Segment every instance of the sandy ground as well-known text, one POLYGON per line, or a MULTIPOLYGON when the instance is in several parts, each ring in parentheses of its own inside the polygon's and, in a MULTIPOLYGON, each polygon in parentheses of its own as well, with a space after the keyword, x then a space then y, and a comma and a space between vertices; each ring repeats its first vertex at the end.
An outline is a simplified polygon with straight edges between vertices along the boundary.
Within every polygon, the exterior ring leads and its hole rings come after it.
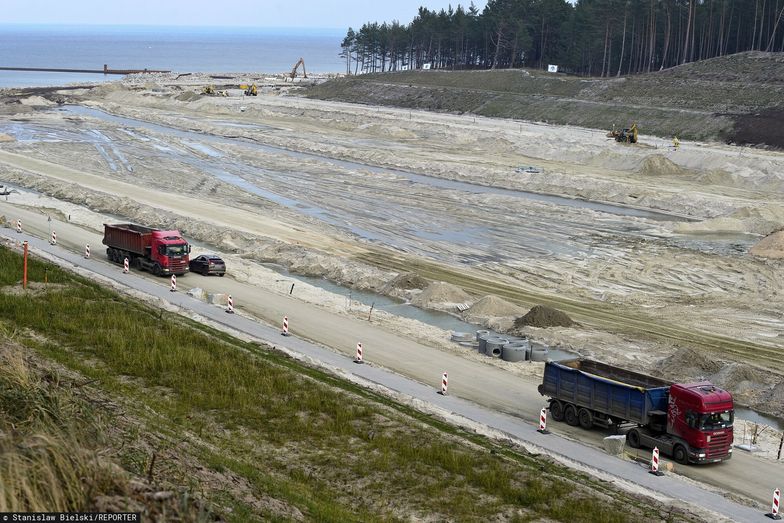
MULTIPOLYGON (((400 271, 382 262, 397 256, 452 268, 544 296, 559 296, 694 331, 714 333, 777 353, 784 330, 780 305, 783 286, 781 260, 749 255, 750 247, 784 225, 784 154, 708 144, 684 143, 675 151, 667 141, 643 137, 637 148, 616 144, 597 131, 463 116, 424 113, 315 101, 283 95, 200 97, 192 78, 175 87, 161 83, 109 84, 94 89, 59 93, 60 99, 83 103, 83 107, 65 109, 38 95, 1 107, 0 134, 9 137, 0 144, 0 181, 18 189, 8 201, 23 206, 53 209, 89 230, 100 231, 102 222, 118 219, 181 229, 187 236, 226 256, 236 280, 267 288, 282 287, 281 276, 258 262, 276 262, 297 273, 325 277, 351 287, 387 292, 415 300, 419 290, 390 289, 389 283, 400 271), (84 105, 143 121, 121 120, 87 109, 84 105), (532 196, 521 191, 562 195, 568 200, 532 196), (588 204, 574 198, 603 202, 608 206, 588 204)), ((649 372, 670 373, 665 361, 683 349, 682 344, 583 324, 570 328, 525 330, 535 339, 589 356, 649 372)), ((729 377, 689 360, 682 378, 713 377, 748 405, 778 415, 784 410, 782 374, 766 372, 770 361, 715 353, 713 359, 732 358, 738 370, 729 377)), ((376 311, 373 315, 394 331, 444 350, 461 350, 439 329, 376 311)), ((342 314, 361 316, 370 312, 358 304, 347 310, 345 298, 297 284, 297 297, 342 314)), ((513 308, 469 316, 495 328, 508 327, 519 310, 513 308)), ((426 304, 451 311, 484 297, 476 292, 426 304)), ((513 373, 531 374, 531 368, 492 361, 513 373)))

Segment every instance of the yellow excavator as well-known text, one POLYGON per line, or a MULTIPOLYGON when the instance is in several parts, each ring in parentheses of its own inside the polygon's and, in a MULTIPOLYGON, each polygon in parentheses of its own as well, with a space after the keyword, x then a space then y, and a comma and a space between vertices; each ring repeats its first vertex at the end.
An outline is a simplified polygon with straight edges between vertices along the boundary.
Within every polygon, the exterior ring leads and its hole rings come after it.
POLYGON ((638 140, 638 129, 636 123, 633 123, 630 128, 625 128, 619 131, 614 128, 612 131, 607 134, 607 138, 608 137, 614 138, 616 142, 636 144, 638 140))
POLYGON ((244 84, 240 85, 240 89, 244 89, 244 95, 247 96, 257 96, 258 91, 255 83, 250 85, 244 84))
POLYGON ((302 65, 302 68, 303 78, 307 78, 307 77, 304 60, 300 57, 296 64, 294 66, 290 74, 290 78, 293 79, 295 78, 297 74, 297 70, 300 65, 302 65))

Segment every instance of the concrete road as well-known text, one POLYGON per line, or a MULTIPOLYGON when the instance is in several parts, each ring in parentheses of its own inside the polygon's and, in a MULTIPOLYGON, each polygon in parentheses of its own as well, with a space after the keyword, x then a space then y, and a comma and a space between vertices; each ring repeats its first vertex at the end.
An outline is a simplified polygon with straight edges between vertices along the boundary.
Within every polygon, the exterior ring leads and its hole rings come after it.
POLYGON ((678 467, 677 472, 661 479, 648 474, 639 465, 609 456, 599 449, 603 434, 570 427, 563 424, 549 424, 554 434, 546 436, 536 433, 534 421, 545 402, 536 390, 537 383, 515 376, 495 367, 478 365, 457 355, 433 349, 387 331, 371 323, 338 315, 284 294, 245 285, 230 278, 208 278, 190 274, 178 280, 180 289, 198 286, 209 292, 232 293, 237 308, 269 324, 226 313, 220 308, 193 299, 181 292, 170 294, 168 278, 155 278, 145 273, 122 274, 121 268, 106 261, 100 235, 69 223, 53 221, 52 226, 58 233, 58 246, 50 246, 43 238, 48 238, 49 227, 46 216, 37 211, 19 208, 10 203, 0 202, 0 213, 12 221, 22 218, 24 234, 17 234, 11 229, 0 229, 0 234, 15 240, 28 240, 33 251, 48 252, 71 264, 86 268, 146 293, 154 295, 272 344, 282 346, 411 397, 420 399, 563 456, 665 495, 712 510, 738 521, 763 521, 774 488, 784 486, 784 466, 742 454, 725 463, 701 467, 678 467), (371 364, 362 366, 351 363, 356 342, 361 340, 365 348, 365 359, 371 364), (449 371, 449 396, 443 397, 435 393, 443 371, 449 371), (284 314, 289 317, 293 337, 280 337, 279 323, 284 314), (754 502, 754 509, 730 501, 723 496, 726 491, 754 502), (93 258, 86 261, 82 256, 85 243, 91 243, 93 258), (680 479, 681 474, 716 488, 704 487, 680 479))

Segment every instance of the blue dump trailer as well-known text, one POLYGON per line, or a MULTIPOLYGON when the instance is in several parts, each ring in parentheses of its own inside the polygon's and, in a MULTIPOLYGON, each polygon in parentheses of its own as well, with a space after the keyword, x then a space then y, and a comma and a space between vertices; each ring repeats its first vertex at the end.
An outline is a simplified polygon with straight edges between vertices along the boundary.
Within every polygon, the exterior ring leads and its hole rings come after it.
POLYGON ((661 452, 682 463, 700 463, 721 461, 731 456, 733 412, 733 400, 729 393, 707 382, 684 384, 673 384, 660 379, 588 359, 575 359, 557 362, 548 361, 545 366, 543 381, 538 390, 542 395, 551 397, 549 408, 552 419, 588 429, 597 426, 618 428, 623 422, 636 425, 627 432, 627 442, 632 447, 658 447, 661 452))

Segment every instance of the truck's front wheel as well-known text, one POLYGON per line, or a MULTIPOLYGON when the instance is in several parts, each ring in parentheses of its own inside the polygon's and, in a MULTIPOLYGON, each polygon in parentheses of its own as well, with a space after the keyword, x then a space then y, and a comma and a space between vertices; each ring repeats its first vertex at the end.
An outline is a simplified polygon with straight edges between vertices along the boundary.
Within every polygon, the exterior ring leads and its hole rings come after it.
POLYGON ((681 464, 688 464, 688 453, 686 449, 681 445, 676 445, 673 451, 673 459, 677 462, 681 464))
POLYGON ((156 262, 153 266, 152 271, 155 276, 160 276, 162 272, 161 266, 157 263, 156 262))

